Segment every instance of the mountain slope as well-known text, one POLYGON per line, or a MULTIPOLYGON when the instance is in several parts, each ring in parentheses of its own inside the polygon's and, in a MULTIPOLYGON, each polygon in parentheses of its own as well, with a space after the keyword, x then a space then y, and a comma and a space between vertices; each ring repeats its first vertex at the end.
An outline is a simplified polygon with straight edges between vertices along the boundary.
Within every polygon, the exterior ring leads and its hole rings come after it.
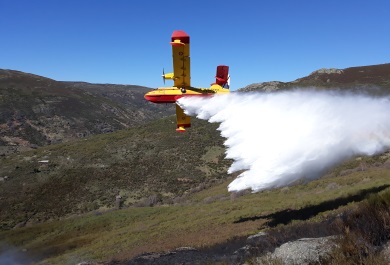
POLYGON ((378 95, 379 94, 390 94, 390 63, 387 64, 354 67, 343 69, 320 69, 311 73, 310 75, 291 82, 282 82, 276 81, 251 84, 239 90, 243 92, 256 91, 271 91, 283 89, 302 88, 313 87, 318 88, 329 89, 331 88, 355 91, 362 91, 378 95))
POLYGON ((150 103, 144 100, 143 96, 149 89, 144 87, 132 86, 108 85, 68 82, 60 82, 39 76, 11 70, 0 70, 0 154, 6 154, 13 151, 62 142, 95 134, 110 132, 141 124, 151 120, 173 114, 173 108, 150 103))
MULTIPOLYGON (((4 180, 0 183, 0 206, 1 226, 5 228, 64 217, 70 214, 78 214, 101 208, 111 208, 115 206, 115 199, 118 195, 122 197, 122 203, 126 206, 139 203, 150 204, 161 202, 169 202, 180 197, 184 192, 205 184, 214 179, 226 178, 226 169, 231 161, 224 160, 223 139, 216 130, 216 126, 195 119, 193 128, 186 134, 176 134, 174 117, 166 118, 128 129, 96 136, 89 135, 108 132, 144 122, 153 116, 142 114, 154 112, 161 116, 169 112, 166 105, 151 104, 158 109, 151 108, 145 100, 140 99, 143 95, 142 88, 137 87, 110 85, 100 85, 72 82, 59 82, 41 77, 13 71, 1 71, 0 79, 2 116, 0 120, 1 136, 4 146, 12 144, 30 146, 34 143, 38 146, 62 141, 67 143, 46 146, 24 153, 1 157, 0 177, 4 180), (85 138, 70 142, 78 136, 85 138), (158 106, 162 107, 164 111, 159 111, 158 106)), ((347 87, 356 87, 356 84, 373 84, 380 87, 381 91, 387 91, 390 70, 388 65, 349 68, 344 70, 323 70, 315 71, 309 76, 290 83, 275 83, 278 90, 299 85, 339 87, 342 83, 347 87)), ((265 88, 260 86, 253 90, 265 88)))
POLYGON ((226 178, 226 172, 230 161, 224 159, 223 139, 219 136, 215 126, 195 119, 193 128, 186 134, 175 134, 175 121, 172 117, 155 121, 149 124, 115 132, 93 136, 77 141, 48 146, 0 158, 0 176, 4 178, 0 185, 0 227, 4 229, 12 228, 17 224, 24 225, 63 217, 72 214, 78 214, 102 208, 114 208, 117 195, 121 196, 123 207, 140 203, 149 205, 161 202, 171 203, 185 192, 200 185, 204 185, 217 179, 226 178))
MULTIPOLYGON (((111 264, 122 264, 114 260, 125 260, 149 251, 164 251, 185 246, 206 247, 206 263, 209 257, 228 257, 245 259, 248 248, 229 254, 226 246, 230 244, 236 249, 243 245, 243 237, 268 228, 313 218, 307 225, 283 232, 283 241, 296 237, 320 236, 324 229, 321 224, 310 226, 313 219, 327 221, 327 216, 338 216, 343 207, 354 207, 354 202, 389 187, 390 153, 368 158, 361 157, 347 161, 329 172, 322 178, 309 183, 253 194, 246 192, 229 194, 226 189, 229 182, 225 171, 232 161, 224 160, 223 139, 216 130, 217 125, 194 119, 193 127, 185 134, 176 134, 174 117, 159 119, 144 124, 141 116, 134 116, 134 121, 141 117, 141 125, 99 135, 88 133, 81 139, 58 137, 60 143, 39 147, 33 150, 0 157, 0 230, 0 253, 14 245, 16 257, 28 256, 43 264, 81 263, 86 260, 105 261, 113 260, 111 264), (137 206, 163 206, 138 208, 137 206), (112 211, 121 207, 128 209, 112 211)), ((2 115, 1 128, 3 144, 19 144, 15 139, 33 139, 44 146, 49 139, 47 134, 57 127, 58 134, 68 135, 67 126, 56 122, 55 117, 61 121, 71 121, 78 117, 86 118, 80 124, 99 119, 109 122, 125 121, 147 102, 136 100, 144 94, 136 95, 128 86, 102 85, 56 81, 22 73, 4 71, 0 77, 2 115), (29 119, 39 122, 44 134, 36 133, 29 119)), ((389 70, 387 65, 319 71, 290 83, 275 82, 254 86, 252 90, 283 89, 298 87, 309 87, 351 89, 362 88, 373 93, 389 93, 389 70)), ((159 254, 145 255, 146 263, 155 259, 159 254)), ((281 238, 275 237, 272 244, 281 244, 281 238)), ((26 140, 22 144, 31 145, 31 140, 26 140)), ((101 133, 104 126, 95 132, 101 133)), ((175 254, 159 255, 171 257, 175 254)), ((193 263, 198 262, 191 256, 193 263)))

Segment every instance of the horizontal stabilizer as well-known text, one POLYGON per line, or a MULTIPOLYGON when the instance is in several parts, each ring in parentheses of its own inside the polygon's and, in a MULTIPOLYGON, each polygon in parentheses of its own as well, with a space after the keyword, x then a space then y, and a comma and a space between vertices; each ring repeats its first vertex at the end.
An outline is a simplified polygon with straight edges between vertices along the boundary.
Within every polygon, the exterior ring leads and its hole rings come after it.
POLYGON ((185 128, 183 127, 178 127, 176 130, 176 132, 186 132, 185 128))
POLYGON ((174 46, 184 46, 185 44, 181 42, 179 41, 181 40, 175 40, 174 42, 170 42, 171 45, 174 46))

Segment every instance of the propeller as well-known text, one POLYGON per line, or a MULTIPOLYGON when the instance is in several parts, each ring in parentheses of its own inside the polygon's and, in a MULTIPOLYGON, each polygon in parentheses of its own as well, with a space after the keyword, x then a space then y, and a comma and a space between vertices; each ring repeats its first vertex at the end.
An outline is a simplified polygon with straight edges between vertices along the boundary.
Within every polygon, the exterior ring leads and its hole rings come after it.
POLYGON ((164 84, 165 86, 165 79, 166 81, 164 69, 163 67, 163 72, 162 76, 164 84))

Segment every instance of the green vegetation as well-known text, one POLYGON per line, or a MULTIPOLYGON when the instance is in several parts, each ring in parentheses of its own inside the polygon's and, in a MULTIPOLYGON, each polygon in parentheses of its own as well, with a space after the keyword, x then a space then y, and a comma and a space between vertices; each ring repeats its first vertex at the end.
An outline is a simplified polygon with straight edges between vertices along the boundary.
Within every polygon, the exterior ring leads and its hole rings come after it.
POLYGON ((390 219, 390 214, 389 210, 390 204, 390 189, 388 189, 378 194, 372 194, 363 202, 342 217, 339 221, 343 236, 336 239, 335 243, 338 247, 334 249, 332 255, 334 258, 330 264, 384 264, 389 263, 384 254, 380 252, 381 248, 390 238, 390 231, 389 227, 390 219))
POLYGON ((269 229, 281 232, 273 243, 302 236, 319 235, 316 229, 307 229, 314 223, 320 223, 338 212, 355 207, 355 202, 363 200, 367 195, 374 194, 390 185, 389 153, 373 157, 361 157, 350 160, 331 170, 321 179, 305 184, 253 194, 246 192, 228 194, 226 186, 235 178, 224 173, 231 162, 224 159, 223 139, 219 136, 215 125, 196 120, 188 134, 173 134, 174 118, 166 118, 144 126, 86 138, 75 142, 43 147, 30 151, 1 158, 0 176, 8 176, 7 180, 0 183, 0 205, 2 249, 13 246, 41 264, 65 264, 70 261, 74 263, 86 260, 108 261, 116 259, 125 260, 145 252, 164 251, 183 246, 207 248, 269 229), (118 194, 122 199, 120 211, 115 199, 118 194), (48 164, 39 164, 40 160, 49 160, 48 164))
MULTIPOLYGON (((114 259, 127 259, 144 252, 163 251, 182 246, 190 246, 198 248, 209 247, 219 243, 223 243, 241 236, 246 236, 271 227, 282 228, 284 224, 296 225, 306 218, 312 222, 319 222, 334 215, 333 210, 343 211, 349 208, 354 208, 354 201, 359 201, 372 193, 374 194, 390 185, 389 169, 377 167, 343 176, 325 178, 302 185, 253 194, 232 195, 225 190, 229 180, 182 197, 180 202, 173 205, 163 205, 155 207, 133 207, 112 211, 95 211, 89 214, 2 232, 0 236, 9 245, 23 249, 32 257, 36 257, 43 264, 64 263, 70 260, 76 261, 91 260, 107 261, 114 259), (287 208, 290 214, 284 214, 287 208), (305 214, 308 209, 311 214, 305 214), (298 214, 293 214, 295 210, 298 214), (76 256, 79 260, 74 260, 76 256)), ((380 204, 370 197, 369 202, 373 204, 380 204)), ((284 237, 289 234, 284 232, 284 237)))
MULTIPOLYGON (((74 264, 88 260, 101 261, 126 260, 145 252, 158 252, 186 246, 207 250, 245 239, 249 235, 263 231, 267 231, 267 244, 258 252, 270 250, 287 241, 305 237, 315 237, 331 235, 344 235, 335 240, 334 258, 323 262, 331 264, 379 264, 385 259, 379 252, 381 245, 389 239, 390 169, 390 153, 369 157, 354 158, 339 165, 315 181, 253 194, 248 191, 228 194, 227 185, 237 176, 225 174, 231 161, 224 159, 223 139, 216 130, 217 125, 194 119, 193 126, 186 134, 175 134, 175 117, 157 120, 145 125, 99 135, 90 135, 135 125, 172 113, 172 108, 142 101, 143 89, 138 87, 59 82, 13 71, 0 70, 0 105, 1 145, 10 149, 24 146, 36 149, 11 155, 9 150, 0 156, 0 252, 11 250, 16 253, 15 257, 40 264, 74 264), (64 140, 73 140, 62 144, 53 144, 64 140)), ((368 91, 377 94, 389 93, 389 64, 379 66, 351 68, 339 72, 315 72, 309 76, 290 83, 274 83, 269 86, 280 90, 295 87, 316 87, 363 88, 374 84, 380 88, 368 91)), ((281 260, 271 260, 269 264, 281 264, 281 260)))
POLYGON ((112 133, 99 135, 68 143, 48 146, 14 155, 0 158, 0 176, 7 176, 8 180, 0 183, 0 227, 4 229, 55 219, 74 214, 79 214, 100 209, 113 208, 116 204, 116 196, 121 195, 121 206, 126 207, 136 204, 147 204, 152 195, 157 199, 152 204, 171 203, 187 191, 212 183, 219 179, 226 178, 226 171, 230 161, 225 160, 222 145, 223 139, 219 136, 215 126, 202 121, 194 120, 194 126, 188 134, 176 134, 174 130, 175 126, 173 117, 156 121, 147 126, 133 128, 112 133), (40 162, 47 160, 47 164, 40 162))
MULTIPOLYGON (((61 82, 38 76, 11 70, 0 69, 0 138, 4 146, 11 146, 18 150, 20 147, 31 148, 68 141, 91 135, 110 132, 134 126, 140 125, 152 120, 174 114, 173 107, 149 103, 142 96, 151 89, 145 87, 126 85, 95 84, 66 82, 61 82)), ((0 155, 7 154, 0 149, 0 155)))

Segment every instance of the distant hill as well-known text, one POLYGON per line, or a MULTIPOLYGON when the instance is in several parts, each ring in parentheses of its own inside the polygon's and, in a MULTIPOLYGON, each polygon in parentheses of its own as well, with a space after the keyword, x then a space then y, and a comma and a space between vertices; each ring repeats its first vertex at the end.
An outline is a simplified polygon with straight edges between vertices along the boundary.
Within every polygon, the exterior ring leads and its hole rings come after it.
POLYGON ((142 124, 151 120, 174 114, 174 108, 163 105, 153 104, 144 100, 143 96, 150 88, 128 85, 93 84, 78 82, 61 82, 35 75, 17 71, 0 69, 0 155, 8 154, 20 150, 26 150, 40 146, 68 141, 73 139, 85 137, 91 135, 110 132, 142 124))
POLYGON ((275 81, 251 84, 239 90, 240 92, 261 91, 271 91, 295 88, 302 88, 315 87, 318 89, 339 89, 355 91, 362 91, 373 94, 390 94, 390 63, 386 64, 367 66, 354 67, 343 69, 337 69, 333 68, 329 69, 320 69, 311 73, 310 75, 291 82, 283 82, 275 81))

